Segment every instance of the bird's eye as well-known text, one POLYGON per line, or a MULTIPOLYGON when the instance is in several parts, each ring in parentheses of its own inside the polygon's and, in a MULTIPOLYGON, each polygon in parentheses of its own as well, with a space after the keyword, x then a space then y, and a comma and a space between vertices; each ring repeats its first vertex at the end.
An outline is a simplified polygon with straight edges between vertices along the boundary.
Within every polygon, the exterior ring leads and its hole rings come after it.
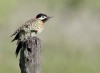
POLYGON ((45 18, 45 16, 42 16, 42 18, 45 18))

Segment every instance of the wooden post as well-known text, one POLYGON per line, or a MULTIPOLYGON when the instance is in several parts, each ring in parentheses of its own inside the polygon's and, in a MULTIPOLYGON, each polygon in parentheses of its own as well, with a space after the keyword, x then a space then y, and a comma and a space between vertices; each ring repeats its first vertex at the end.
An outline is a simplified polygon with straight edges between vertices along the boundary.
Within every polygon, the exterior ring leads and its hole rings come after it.
POLYGON ((21 71, 21 73, 41 73, 41 65, 40 60, 41 46, 41 42, 39 38, 35 37, 29 37, 24 43, 23 48, 20 53, 20 57, 19 64, 21 71))

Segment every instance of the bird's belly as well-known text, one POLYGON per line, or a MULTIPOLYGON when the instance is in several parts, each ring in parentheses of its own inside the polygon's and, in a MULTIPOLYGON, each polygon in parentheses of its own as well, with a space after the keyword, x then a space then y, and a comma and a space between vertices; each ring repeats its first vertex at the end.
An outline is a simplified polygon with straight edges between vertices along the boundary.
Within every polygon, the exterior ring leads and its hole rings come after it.
POLYGON ((36 32, 40 34, 42 32, 43 28, 40 28, 36 30, 39 32, 36 32))

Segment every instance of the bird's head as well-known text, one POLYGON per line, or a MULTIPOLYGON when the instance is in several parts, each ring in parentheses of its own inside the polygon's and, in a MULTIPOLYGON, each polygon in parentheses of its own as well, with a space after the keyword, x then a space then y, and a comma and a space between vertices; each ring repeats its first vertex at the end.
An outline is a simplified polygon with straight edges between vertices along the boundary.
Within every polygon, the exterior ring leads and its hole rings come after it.
POLYGON ((51 17, 46 15, 46 14, 41 13, 37 15, 36 18, 41 20, 41 21, 45 22, 49 19, 53 17, 51 17))

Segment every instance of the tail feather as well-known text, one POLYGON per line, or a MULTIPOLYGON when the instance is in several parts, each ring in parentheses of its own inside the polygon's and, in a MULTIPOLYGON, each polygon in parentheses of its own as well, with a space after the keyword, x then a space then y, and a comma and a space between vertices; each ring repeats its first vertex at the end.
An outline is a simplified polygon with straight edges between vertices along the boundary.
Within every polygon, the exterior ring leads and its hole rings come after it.
POLYGON ((20 35, 19 37, 19 32, 11 42, 15 41, 15 40, 19 39, 20 35))
MULTIPOLYGON (((24 30, 20 30, 16 35, 15 37, 12 41, 12 42, 19 39, 21 34, 25 34, 25 31, 24 30)), ((15 34, 14 33, 14 35, 15 35, 15 34)), ((13 35, 12 34, 12 36, 13 36, 13 35)))
POLYGON ((18 44, 17 49, 16 47, 16 52, 15 53, 17 58, 19 52, 21 49, 23 45, 23 42, 21 40, 18 44))
POLYGON ((18 30, 12 34, 11 37, 17 34, 18 32, 18 30))
POLYGON ((15 33, 11 35, 11 37, 15 35, 15 33))

